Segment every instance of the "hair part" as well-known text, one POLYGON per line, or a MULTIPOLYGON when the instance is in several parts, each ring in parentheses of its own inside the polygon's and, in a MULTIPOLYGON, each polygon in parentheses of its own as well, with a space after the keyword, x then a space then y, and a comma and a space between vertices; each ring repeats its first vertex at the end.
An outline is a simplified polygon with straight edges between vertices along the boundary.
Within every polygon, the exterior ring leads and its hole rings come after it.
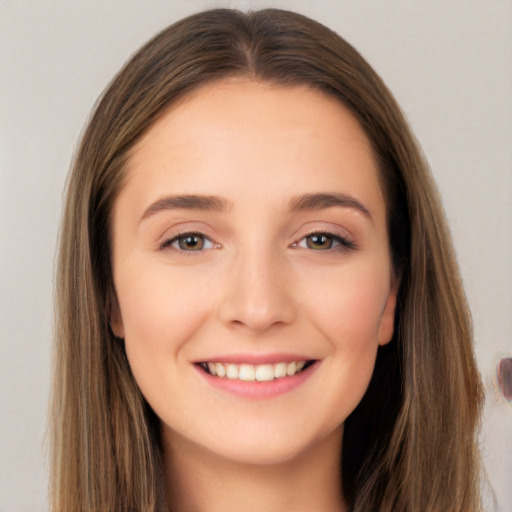
POLYGON ((110 257, 110 218, 113 204, 123 185, 131 149, 168 107, 201 85, 232 77, 241 77, 281 86, 307 86, 339 99, 358 120, 372 145, 387 206, 389 240, 394 271, 401 279, 393 341, 379 350, 375 370, 365 397, 346 422, 341 463, 344 495, 352 511, 417 512, 428 510, 480 510, 478 453, 475 436, 482 400, 482 390, 473 355, 471 322, 447 225, 430 172, 396 102, 380 78, 354 48, 328 28, 299 14, 273 9, 244 13, 235 10, 217 9, 191 16, 164 30, 140 49, 113 80, 100 100, 82 138, 68 182, 57 271, 54 370, 52 405, 51 511, 68 512, 91 510, 164 511, 166 502, 158 419, 145 401, 131 374, 122 340, 115 338, 109 324, 116 302, 110 257))

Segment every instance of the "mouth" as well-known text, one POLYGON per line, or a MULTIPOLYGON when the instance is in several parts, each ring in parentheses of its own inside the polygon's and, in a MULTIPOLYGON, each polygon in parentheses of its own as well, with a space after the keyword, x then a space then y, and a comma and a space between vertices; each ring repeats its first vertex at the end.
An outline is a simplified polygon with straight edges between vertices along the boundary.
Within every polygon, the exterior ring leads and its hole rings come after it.
POLYGON ((207 361, 198 363, 196 365, 209 375, 223 379, 227 379, 251 382, 267 382, 293 376, 301 373, 316 363, 316 360, 298 360, 300 361, 282 362, 255 365, 253 364, 238 364, 218 362, 211 362, 207 361))

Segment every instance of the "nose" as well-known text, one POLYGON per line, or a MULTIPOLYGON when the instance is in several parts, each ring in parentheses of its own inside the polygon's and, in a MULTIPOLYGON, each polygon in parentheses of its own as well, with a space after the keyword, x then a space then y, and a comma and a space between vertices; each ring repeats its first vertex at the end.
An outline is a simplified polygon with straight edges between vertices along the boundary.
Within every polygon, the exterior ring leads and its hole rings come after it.
POLYGON ((288 284, 289 279, 285 263, 282 258, 270 251, 265 254, 261 252, 241 255, 236 259, 232 268, 230 269, 220 307, 220 317, 221 321, 233 327, 243 327, 255 333, 265 331, 273 327, 286 325, 292 323, 295 317, 295 308, 291 288, 288 284))

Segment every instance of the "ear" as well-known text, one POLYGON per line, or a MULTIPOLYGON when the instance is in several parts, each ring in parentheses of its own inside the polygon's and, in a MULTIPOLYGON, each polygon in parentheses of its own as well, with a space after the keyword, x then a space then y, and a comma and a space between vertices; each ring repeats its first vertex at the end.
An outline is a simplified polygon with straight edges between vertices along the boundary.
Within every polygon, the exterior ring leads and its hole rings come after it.
POLYGON ((118 302, 117 297, 115 290, 111 287, 107 295, 107 308, 108 314, 110 327, 112 332, 116 338, 124 339, 125 336, 124 327, 118 302))
POLYGON ((390 342, 393 336, 395 319, 395 314, 400 278, 392 277, 391 287, 382 313, 379 327, 378 340, 378 344, 382 346, 390 342))

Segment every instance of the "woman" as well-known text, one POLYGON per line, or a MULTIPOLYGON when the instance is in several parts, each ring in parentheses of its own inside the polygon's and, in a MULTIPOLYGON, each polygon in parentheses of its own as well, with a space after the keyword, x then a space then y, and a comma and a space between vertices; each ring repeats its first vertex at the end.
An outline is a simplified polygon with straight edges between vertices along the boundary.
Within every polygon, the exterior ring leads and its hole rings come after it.
POLYGON ((187 18, 164 30, 138 52, 107 88, 86 130, 70 177, 59 256, 56 363, 53 406, 52 506, 54 510, 340 510, 369 511, 480 510, 478 454, 474 436, 483 397, 472 351, 470 319, 446 224, 434 184, 398 106, 378 76, 352 47, 324 26, 297 14, 272 9, 246 14, 229 10, 214 10, 187 18))

